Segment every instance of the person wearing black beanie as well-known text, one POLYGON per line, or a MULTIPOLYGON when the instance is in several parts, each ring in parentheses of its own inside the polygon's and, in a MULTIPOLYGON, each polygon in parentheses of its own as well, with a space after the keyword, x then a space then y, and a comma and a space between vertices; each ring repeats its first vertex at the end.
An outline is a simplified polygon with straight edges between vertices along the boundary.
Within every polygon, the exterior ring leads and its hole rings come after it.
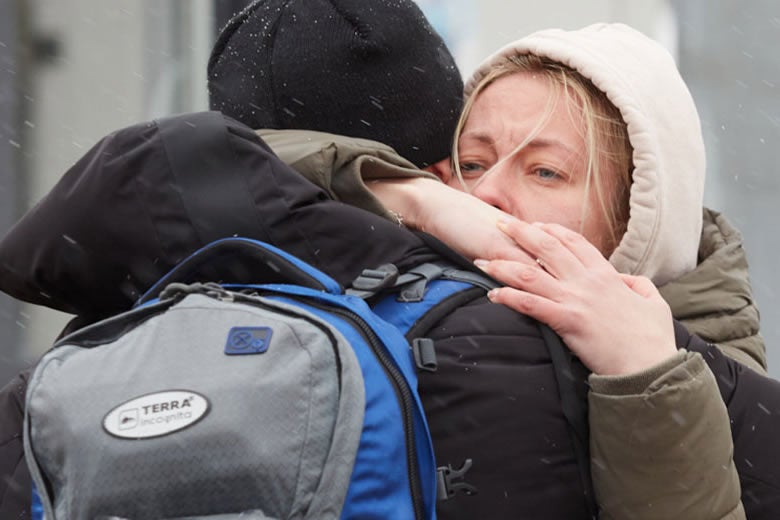
POLYGON ((221 32, 208 62, 208 85, 211 107, 255 129, 288 129, 311 130, 373 140, 391 146, 400 155, 422 169, 450 156, 451 141, 462 106, 462 79, 454 58, 413 0, 256 0, 233 18, 221 32))

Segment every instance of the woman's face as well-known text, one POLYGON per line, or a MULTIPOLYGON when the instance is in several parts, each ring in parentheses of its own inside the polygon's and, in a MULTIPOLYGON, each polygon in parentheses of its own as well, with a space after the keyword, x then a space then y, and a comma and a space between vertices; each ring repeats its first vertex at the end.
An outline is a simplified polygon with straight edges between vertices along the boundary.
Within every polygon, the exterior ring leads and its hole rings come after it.
MULTIPOLYGON (((477 96, 458 141, 460 163, 463 176, 473 195, 524 221, 557 223, 581 233, 607 257, 612 250, 608 223, 599 207, 595 189, 585 189, 588 155, 584 135, 584 124, 580 108, 563 92, 541 128, 525 147, 515 152, 517 146, 530 136, 545 116, 553 88, 544 76, 527 73, 515 73, 497 79, 477 96), (583 223, 583 208, 587 200, 589 210, 583 223)), ((616 189, 613 183, 607 186, 609 196, 616 189)), ((607 178, 614 178, 611 172, 605 172, 607 178)))

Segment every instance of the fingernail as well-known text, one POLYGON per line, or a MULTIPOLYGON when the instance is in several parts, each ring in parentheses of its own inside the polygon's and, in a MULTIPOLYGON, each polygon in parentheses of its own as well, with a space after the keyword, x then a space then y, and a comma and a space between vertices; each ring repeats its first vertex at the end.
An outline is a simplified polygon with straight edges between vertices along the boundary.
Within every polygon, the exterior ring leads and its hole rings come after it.
POLYGON ((500 217, 497 221, 496 225, 499 229, 503 231, 504 230, 508 227, 509 221, 507 217, 500 217))
POLYGON ((531 225, 541 228, 544 224, 543 222, 535 222, 531 225))
POLYGON ((482 269, 489 264, 489 261, 484 259, 475 259, 473 262, 475 266, 481 269, 482 269))
POLYGON ((498 289, 491 289, 487 294, 488 299, 492 302, 497 296, 498 292, 498 289))

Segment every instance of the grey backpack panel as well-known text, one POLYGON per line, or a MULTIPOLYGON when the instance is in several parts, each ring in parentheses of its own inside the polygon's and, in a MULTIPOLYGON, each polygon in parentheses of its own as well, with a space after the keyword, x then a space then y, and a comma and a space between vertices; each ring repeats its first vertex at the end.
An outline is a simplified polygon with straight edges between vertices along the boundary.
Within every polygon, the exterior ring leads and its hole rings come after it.
POLYGON ((108 343, 68 345, 68 337, 42 359, 31 380, 28 388, 24 446, 49 519, 112 517, 139 519, 195 517, 247 513, 249 518, 337 518, 348 487, 363 420, 364 392, 360 368, 350 345, 336 330, 298 308, 257 297, 265 305, 289 310, 291 315, 243 303, 225 301, 202 295, 190 295, 163 313, 151 317, 108 343), (267 327, 272 331, 263 353, 226 355, 233 327, 267 327), (49 489, 39 489, 45 480, 49 489))

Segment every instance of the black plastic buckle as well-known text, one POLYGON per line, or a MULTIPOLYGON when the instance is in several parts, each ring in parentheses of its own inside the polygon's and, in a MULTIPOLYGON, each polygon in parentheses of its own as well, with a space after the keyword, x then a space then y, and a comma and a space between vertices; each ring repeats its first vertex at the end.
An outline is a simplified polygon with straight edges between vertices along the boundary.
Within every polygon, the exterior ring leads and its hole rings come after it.
POLYGON ((394 285, 398 279, 399 273, 397 267, 392 264, 384 264, 375 269, 364 269, 361 273, 352 283, 352 288, 359 291, 366 291, 374 293, 394 285))
POLYGON ((429 281, 425 278, 420 278, 419 280, 412 282, 401 290, 396 300, 403 303, 416 303, 422 301, 425 295, 425 291, 429 281))
POLYGON ((458 491, 470 496, 478 493, 477 488, 472 485, 462 481, 465 474, 472 466, 472 459, 466 459, 461 467, 457 470, 453 469, 451 465, 439 467, 437 469, 437 500, 447 500, 455 496, 458 491))
POLYGON ((430 372, 435 372, 437 369, 437 360, 434 341, 429 338, 415 338, 412 342, 412 350, 415 363, 418 369, 430 372))

